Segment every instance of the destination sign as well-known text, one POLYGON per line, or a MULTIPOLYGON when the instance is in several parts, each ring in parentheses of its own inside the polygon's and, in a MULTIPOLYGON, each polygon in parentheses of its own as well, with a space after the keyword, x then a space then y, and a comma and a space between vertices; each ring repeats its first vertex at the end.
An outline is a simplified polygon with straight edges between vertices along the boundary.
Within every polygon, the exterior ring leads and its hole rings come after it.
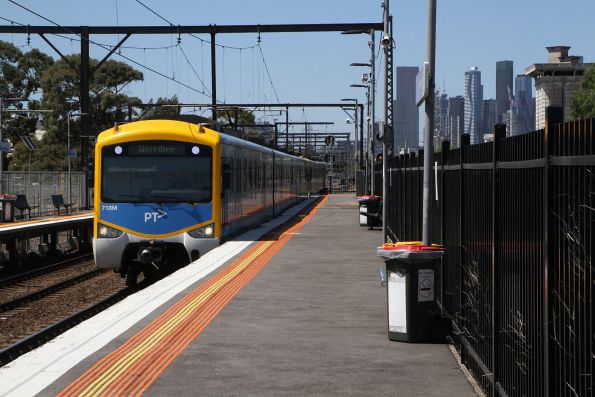
POLYGON ((165 143, 161 144, 132 144, 128 146, 128 155, 137 156, 169 156, 182 155, 186 154, 186 150, 185 145, 175 144, 170 144, 165 143))

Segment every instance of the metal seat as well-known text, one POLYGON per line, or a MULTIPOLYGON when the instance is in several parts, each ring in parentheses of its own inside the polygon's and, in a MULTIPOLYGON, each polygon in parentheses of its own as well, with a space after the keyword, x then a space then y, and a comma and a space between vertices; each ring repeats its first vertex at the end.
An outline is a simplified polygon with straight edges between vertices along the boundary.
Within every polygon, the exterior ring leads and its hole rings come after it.
POLYGON ((29 213, 29 218, 31 218, 31 209, 39 207, 37 206, 32 206, 28 203, 27 196, 24 194, 16 194, 16 199, 14 204, 15 208, 19 209, 20 211, 20 218, 24 220, 23 213, 27 209, 29 213))
POLYGON ((68 208, 73 207, 71 206, 75 203, 65 203, 64 200, 63 195, 57 194, 59 195, 51 195, 52 202, 54 206, 57 210, 58 216, 60 213, 60 207, 64 207, 66 211, 67 214, 68 212, 68 208))

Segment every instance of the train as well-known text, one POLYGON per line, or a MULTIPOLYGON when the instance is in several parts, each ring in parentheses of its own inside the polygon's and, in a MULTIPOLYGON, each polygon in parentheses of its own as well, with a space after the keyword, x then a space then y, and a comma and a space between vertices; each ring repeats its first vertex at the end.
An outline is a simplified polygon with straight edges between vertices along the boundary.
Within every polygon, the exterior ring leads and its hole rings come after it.
POLYGON ((171 119, 138 120, 100 132, 95 146, 93 251, 97 268, 111 268, 125 278, 128 285, 135 285, 141 273, 146 278, 159 277, 195 260, 231 237, 275 217, 305 198, 324 190, 328 168, 326 163, 314 161, 275 150, 217 131, 213 124, 171 119))

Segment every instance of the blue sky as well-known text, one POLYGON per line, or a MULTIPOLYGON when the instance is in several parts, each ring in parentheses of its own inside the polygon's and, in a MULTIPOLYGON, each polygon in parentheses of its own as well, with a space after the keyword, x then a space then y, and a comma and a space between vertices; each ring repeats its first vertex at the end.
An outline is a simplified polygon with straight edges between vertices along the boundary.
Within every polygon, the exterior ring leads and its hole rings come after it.
MULTIPOLYGON (((586 62, 595 62, 594 28, 595 0, 527 0, 523 1, 501 0, 489 2, 481 0, 438 0, 437 37, 437 87, 445 86, 449 96, 463 93, 464 72, 472 66, 478 66, 482 72, 485 97, 495 97, 495 61, 506 59, 514 60, 514 73, 519 74, 532 63, 545 62, 547 58, 545 47, 551 45, 570 45, 572 54, 584 55, 586 62)), ((263 34, 261 47, 277 93, 281 102, 336 102, 342 98, 357 98, 364 101, 364 90, 348 86, 359 82, 365 69, 347 66, 352 62, 366 62, 370 59, 366 35, 346 36, 335 33, 293 33, 289 34, 263 34)), ((274 0, 165 1, 141 0, 174 24, 187 25, 229 24, 381 22, 380 0, 274 0)), ((133 0, 109 0, 99 1, 63 0, 43 1, 15 0, 20 3, 63 25, 161 25, 166 24, 133 0)), ((218 49, 218 97, 228 102, 276 101, 257 49, 236 50, 218 49)), ((424 61, 426 36, 426 1, 393 1, 390 5, 395 24, 395 65, 418 66, 424 61)), ((178 47, 168 49, 152 50, 124 49, 123 54, 199 90, 203 88, 178 47)), ((197 103, 210 102, 208 98, 144 69, 145 81, 130 86, 128 92, 145 100, 177 94, 181 101, 197 103)), ((209 46, 192 37, 182 36, 182 47, 198 75, 210 89, 209 46)), ((290 112, 293 121, 334 121, 335 126, 321 127, 320 131, 349 132, 353 128, 345 123, 346 115, 340 110, 299 110, 290 112)), ((4 0, 0 0, 0 16, 25 24, 44 25, 49 23, 4 0)), ((132 36, 125 45, 145 48, 175 45, 177 36, 132 36)), ((238 47, 256 45, 256 35, 218 35, 218 43, 238 47)), ((57 38, 51 38, 64 53, 79 52, 78 42, 57 38)), ((25 35, 0 35, 0 39, 22 45, 26 43, 25 35)), ((54 55, 38 36, 31 36, 31 45, 54 55)), ((118 41, 116 36, 95 36, 92 40, 113 44, 118 41)), ((92 45, 91 54, 97 58, 103 57, 105 50, 92 45)), ((278 115, 268 115, 268 120, 285 118, 278 115)), ((379 106, 376 118, 383 114, 379 106)), ((383 97, 379 89, 378 101, 383 97)))

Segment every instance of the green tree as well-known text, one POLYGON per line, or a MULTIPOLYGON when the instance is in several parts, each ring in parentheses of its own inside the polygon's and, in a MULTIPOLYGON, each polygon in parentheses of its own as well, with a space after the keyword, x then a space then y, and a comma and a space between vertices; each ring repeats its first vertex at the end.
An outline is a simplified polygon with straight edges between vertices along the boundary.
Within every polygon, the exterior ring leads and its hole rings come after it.
POLYGON ((247 126, 255 124, 255 117, 253 113, 242 109, 235 109, 233 110, 225 110, 217 112, 217 121, 225 125, 234 126, 247 126))
POLYGON ((570 114, 572 119, 592 118, 595 117, 595 65, 591 65, 586 68, 579 90, 571 100, 570 107, 570 114))
MULTIPOLYGON (((10 43, 0 40, 0 98, 16 98, 23 99, 23 101, 4 101, 3 106, 3 123, 2 127, 3 139, 11 142, 16 149, 21 141, 20 137, 24 135, 31 136, 39 122, 43 119, 43 115, 38 113, 22 113, 8 112, 5 110, 37 110, 41 107, 39 102, 41 83, 41 77, 54 62, 52 58, 36 49, 24 52, 10 43), (25 109, 24 100, 29 101, 25 109)), ((5 166, 13 160, 14 156, 8 156, 5 166)))
POLYGON ((175 95, 171 98, 165 98, 159 97, 157 101, 149 100, 149 104, 154 104, 159 106, 148 107, 143 110, 141 114, 141 118, 155 118, 162 117, 175 116, 180 113, 180 108, 173 106, 162 106, 165 105, 175 105, 179 104, 178 98, 175 95))
MULTIPOLYGON (((34 153, 31 170, 61 171, 66 169, 67 161, 65 157, 67 139, 68 111, 79 109, 80 97, 80 79, 78 74, 78 68, 80 64, 80 55, 72 55, 67 57, 68 62, 64 60, 57 61, 42 74, 41 85, 43 92, 41 103, 42 108, 53 110, 44 119, 46 132, 39 146, 39 150, 34 153), (71 64, 75 66, 77 70, 73 69, 71 64)), ((90 111, 88 117, 90 124, 90 133, 94 134, 111 127, 116 123, 126 120, 129 107, 142 103, 139 98, 129 96, 124 92, 129 83, 144 79, 141 72, 124 63, 112 60, 108 60, 93 74, 89 82, 90 111)), ((71 120, 71 147, 76 148, 80 145, 80 118, 74 116, 71 120)), ((16 157, 20 160, 15 162, 13 169, 27 169, 23 161, 24 154, 20 154, 15 150, 16 157)), ((80 169, 80 159, 73 159, 73 169, 80 169)), ((97 64, 98 60, 90 59, 90 66, 91 71, 97 64)))

